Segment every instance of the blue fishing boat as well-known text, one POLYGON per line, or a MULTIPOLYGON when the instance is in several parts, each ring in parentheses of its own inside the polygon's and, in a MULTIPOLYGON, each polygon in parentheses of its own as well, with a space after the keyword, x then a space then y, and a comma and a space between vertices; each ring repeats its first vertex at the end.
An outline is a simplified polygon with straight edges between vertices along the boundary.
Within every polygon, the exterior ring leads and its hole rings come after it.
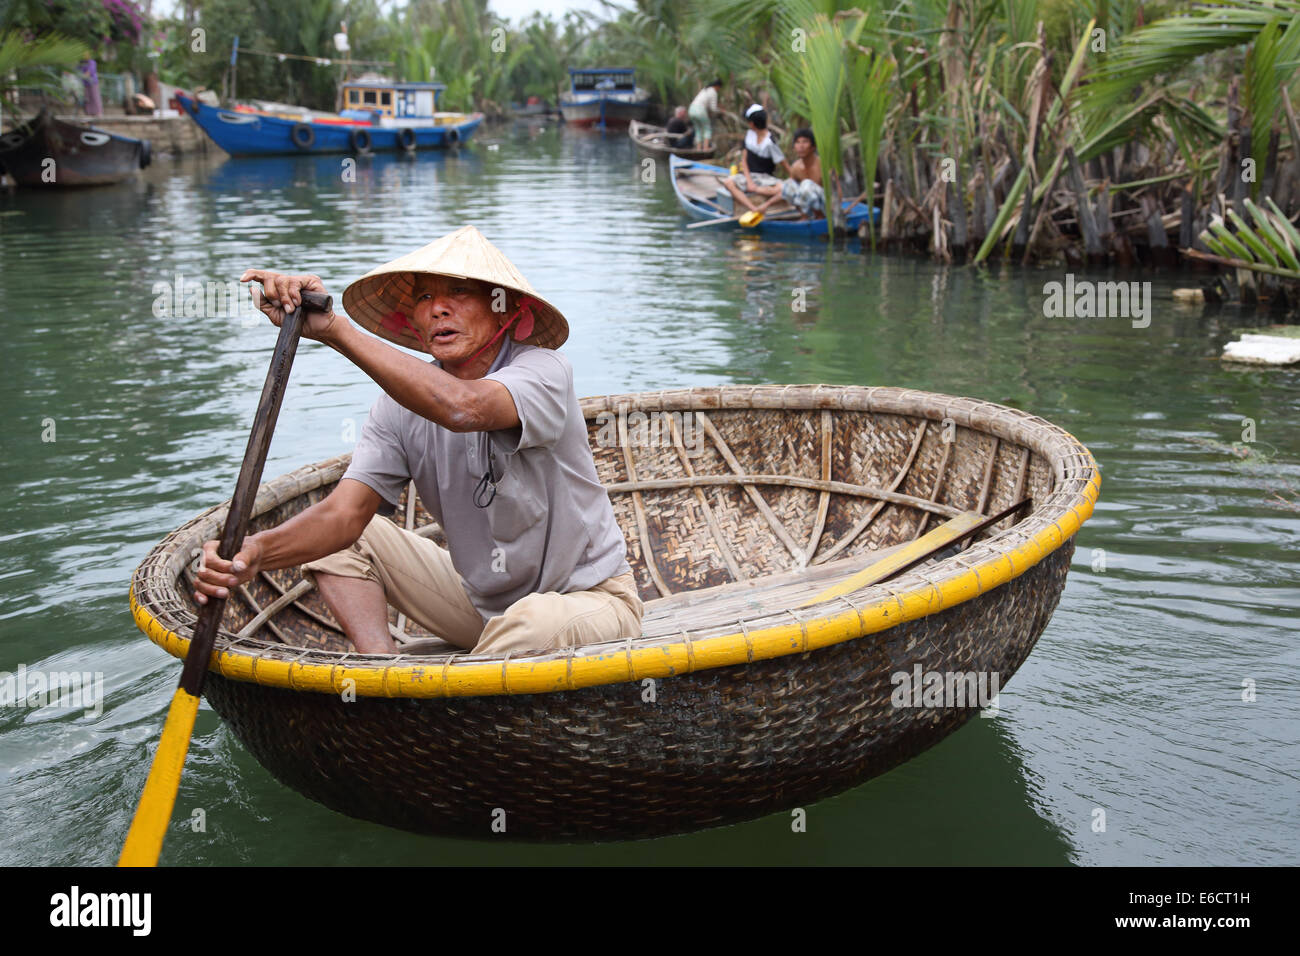
POLYGON ((234 156, 310 153, 354 153, 443 149, 467 141, 483 120, 482 113, 439 112, 435 107, 444 84, 396 82, 377 77, 364 77, 341 84, 341 98, 345 107, 338 115, 276 104, 237 104, 232 110, 211 106, 184 94, 176 94, 181 106, 219 147, 234 156))
POLYGON ((651 105, 648 92, 637 86, 633 68, 601 68, 581 69, 569 68, 571 90, 560 95, 559 106, 564 121, 570 125, 586 127, 628 126, 632 120, 645 120, 651 105))
MULTIPOLYGON (((721 182, 729 176, 729 171, 723 167, 671 156, 670 167, 674 191, 682 208, 693 218, 699 220, 717 220, 735 216, 734 201, 721 182)), ((796 216, 798 211, 782 200, 770 207, 762 221, 748 230, 781 238, 805 238, 824 237, 827 233, 826 219, 781 218, 796 216)), ((879 223, 879 209, 862 203, 850 204, 846 201, 843 206, 846 230, 854 232, 871 217, 873 222, 879 223)), ((719 228, 735 228, 739 223, 719 223, 719 228)))

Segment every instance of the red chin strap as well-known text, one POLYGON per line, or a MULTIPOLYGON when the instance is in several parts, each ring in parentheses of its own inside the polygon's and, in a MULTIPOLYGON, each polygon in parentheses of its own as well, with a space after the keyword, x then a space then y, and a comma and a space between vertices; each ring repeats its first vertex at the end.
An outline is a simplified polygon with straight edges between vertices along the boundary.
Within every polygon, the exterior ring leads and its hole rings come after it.
POLYGON ((407 319, 406 314, 398 310, 394 310, 384 315, 381 321, 381 326, 390 333, 398 334, 404 331, 410 331, 412 335, 418 339, 418 335, 407 319))
POLYGON ((513 333, 513 338, 517 341, 522 342, 532 335, 536 324, 533 308, 538 302, 528 296, 522 296, 519 302, 519 306, 488 343, 465 362, 456 363, 458 368, 475 361, 486 351, 493 346, 518 318, 518 324, 513 333))

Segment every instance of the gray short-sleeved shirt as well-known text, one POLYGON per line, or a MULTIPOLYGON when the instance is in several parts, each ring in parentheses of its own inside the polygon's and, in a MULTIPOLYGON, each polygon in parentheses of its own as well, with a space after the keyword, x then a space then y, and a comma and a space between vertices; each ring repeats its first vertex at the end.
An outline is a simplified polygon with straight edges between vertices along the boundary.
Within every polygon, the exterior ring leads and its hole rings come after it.
POLYGON ((408 480, 414 480, 422 502, 445 531, 450 556, 473 604, 487 621, 529 593, 585 591, 610 577, 630 571, 624 538, 615 520, 609 497, 597 478, 586 426, 574 389, 572 366, 556 351, 516 343, 508 338, 486 376, 508 388, 520 417, 520 427, 490 432, 454 433, 397 404, 386 392, 374 403, 344 477, 364 482, 390 504, 397 502, 408 480), (491 466, 496 492, 485 509, 474 505, 475 490, 491 466))

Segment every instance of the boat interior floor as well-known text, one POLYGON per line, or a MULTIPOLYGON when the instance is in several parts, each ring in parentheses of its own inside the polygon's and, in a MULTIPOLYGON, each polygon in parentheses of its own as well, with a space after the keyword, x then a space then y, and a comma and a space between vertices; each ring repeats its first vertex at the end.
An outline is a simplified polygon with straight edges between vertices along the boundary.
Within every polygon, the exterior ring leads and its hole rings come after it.
MULTIPOLYGON (((726 177, 721 174, 701 172, 678 173, 678 182, 680 190, 689 198, 710 203, 715 205, 732 203, 732 198, 720 181, 726 177)), ((782 199, 769 206, 765 212, 769 217, 798 211, 793 205, 782 199)), ((771 197, 762 194, 747 192, 749 198, 758 204, 765 202, 771 197)))
POLYGON ((721 175, 712 173, 699 173, 683 174, 679 173, 678 182, 680 190, 690 198, 704 200, 712 200, 719 187, 721 175))
MULTIPOLYGON (((797 607, 807 595, 810 584, 832 583, 870 565, 904 546, 907 542, 889 547, 789 572, 677 593, 645 601, 642 625, 642 640, 670 638, 685 631, 727 622, 742 617, 761 617, 797 607)), ((406 638, 394 633, 399 653, 418 656, 445 656, 471 653, 435 637, 406 638)))

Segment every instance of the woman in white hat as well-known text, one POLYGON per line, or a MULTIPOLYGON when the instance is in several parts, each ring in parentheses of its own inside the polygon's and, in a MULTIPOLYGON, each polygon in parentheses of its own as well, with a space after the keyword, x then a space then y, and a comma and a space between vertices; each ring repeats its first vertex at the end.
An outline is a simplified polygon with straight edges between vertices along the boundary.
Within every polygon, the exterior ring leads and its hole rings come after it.
MULTIPOLYGON (((346 288, 342 301, 351 320, 386 340, 430 354, 428 363, 365 334, 342 316, 312 314, 303 332, 344 354, 383 388, 360 436, 350 466, 331 495, 275 528, 248 537, 231 563, 217 557, 216 542, 207 542, 195 599, 223 596, 261 571, 304 565, 353 644, 363 653, 394 653, 386 612, 389 604, 448 642, 482 655, 548 649, 639 636, 642 608, 626 555, 626 544, 594 464, 568 361, 555 351, 569 335, 564 315, 538 295, 513 265, 473 227, 467 227, 372 271, 346 288), (447 538, 447 549, 397 526, 387 518, 410 480, 447 538)), ((277 326, 304 290, 325 291, 319 277, 249 270, 240 281, 261 281, 266 293, 259 306, 277 326)))
POLYGON ((754 103, 744 113, 751 127, 745 135, 740 172, 721 181, 735 202, 752 211, 758 211, 759 207, 746 194, 753 193, 762 197, 767 197, 781 192, 781 181, 773 174, 779 165, 785 168, 787 176, 791 175, 790 165, 767 127, 767 114, 760 104, 754 103))

